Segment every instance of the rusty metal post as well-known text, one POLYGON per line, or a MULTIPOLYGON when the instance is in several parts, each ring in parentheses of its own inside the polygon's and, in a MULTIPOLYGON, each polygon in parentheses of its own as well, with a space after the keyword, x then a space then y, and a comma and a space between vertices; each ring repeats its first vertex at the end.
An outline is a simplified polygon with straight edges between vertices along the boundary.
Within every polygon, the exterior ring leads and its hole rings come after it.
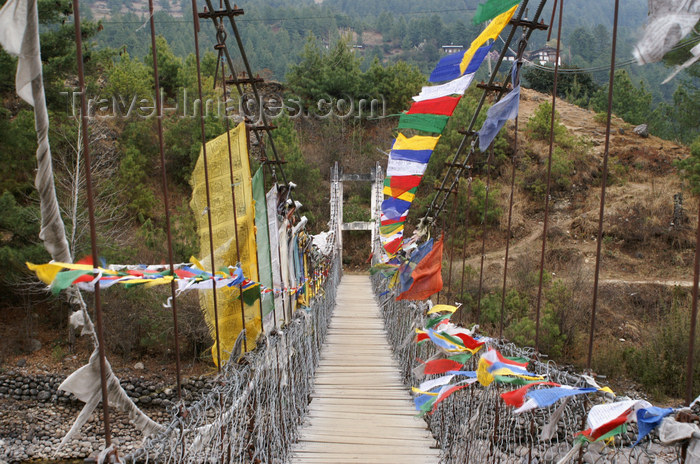
MULTIPOLYGON (((202 151, 205 180, 205 185, 207 204, 207 212, 212 279, 212 286, 215 326, 215 333, 217 348, 217 368, 220 373, 221 370, 221 352, 219 332, 218 307, 215 274, 216 276, 215 257, 215 253, 213 241, 213 232, 211 212, 211 205, 206 140, 206 135, 204 123, 204 108, 201 73, 201 65, 199 49, 199 24, 196 0, 191 1, 193 17, 195 56, 196 62, 199 103, 199 110, 200 128, 202 143, 202 151)), ((244 339, 244 348, 245 346, 245 337, 244 339)))
POLYGON ((612 110, 616 49, 616 45, 618 21, 619 0, 615 0, 611 58, 611 65, 609 78, 608 101, 606 123, 606 129, 604 151, 601 193, 599 212, 599 222, 597 235, 596 254, 592 308, 587 361, 587 369, 591 369, 595 328, 598 293, 603 230, 607 178, 608 176, 608 165, 612 110))
POLYGON ((538 293, 537 295, 536 312, 535 350, 539 352, 539 338, 540 316, 545 254, 547 237, 549 208, 549 204, 551 188, 551 171, 554 137, 554 131, 556 110, 557 87, 560 53, 561 35, 564 0, 560 0, 559 9, 559 17, 554 75, 553 82, 552 103, 552 107, 550 127, 550 135, 548 156, 547 173, 544 220, 540 263, 538 293))
POLYGON ((171 277, 173 278, 171 282, 171 307, 173 319, 175 352, 176 358, 176 376, 178 400, 182 401, 181 386, 181 372, 178 319, 177 312, 177 291, 175 277, 176 278, 173 252, 171 228, 169 197, 164 149, 162 97, 160 88, 157 51, 156 37, 155 33, 153 0, 149 0, 151 43, 153 59, 153 64, 155 95, 157 115, 157 125, 161 171, 161 181, 164 200, 164 206, 168 255, 171 277))
MULTIPOLYGON (((88 206, 89 224, 91 244, 91 253, 93 266, 97 266, 99 262, 98 258, 94 208, 94 201, 89 144, 87 98, 85 85, 82 46, 82 39, 79 0, 72 0, 73 5, 77 63, 81 102, 81 120, 83 151, 85 166, 85 176, 88 206)), ((111 446, 111 431, 107 377, 107 371, 103 330, 103 322, 99 278, 95 283, 94 293, 97 337, 103 412, 103 417, 106 447, 111 446)))

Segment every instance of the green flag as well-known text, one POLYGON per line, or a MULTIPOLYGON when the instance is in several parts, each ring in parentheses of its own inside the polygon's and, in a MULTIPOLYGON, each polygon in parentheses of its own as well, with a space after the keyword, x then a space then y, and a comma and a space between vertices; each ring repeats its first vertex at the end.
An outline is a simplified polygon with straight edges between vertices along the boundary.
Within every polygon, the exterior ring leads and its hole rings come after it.
POLYGON ((444 129, 449 117, 444 115, 424 114, 420 113, 412 114, 403 113, 400 118, 398 128, 414 129, 429 132, 441 134, 444 129))
MULTIPOLYGON (((262 285, 268 288, 273 288, 273 283, 271 262, 270 255, 270 245, 267 221, 268 216, 267 211, 266 200, 263 177, 263 167, 260 167, 252 178, 252 189, 255 206, 257 256, 259 269, 259 278, 262 285)), ((265 293, 261 301, 263 313, 263 316, 270 314, 274 308, 273 292, 265 293)), ((260 288, 258 287, 258 297, 260 294, 260 288)), ((245 291, 243 296, 245 301, 246 296, 245 291)))
POLYGON ((485 2, 478 5, 477 10, 473 19, 473 23, 476 24, 489 20, 509 10, 514 6, 520 3, 520 0, 488 0, 485 2))

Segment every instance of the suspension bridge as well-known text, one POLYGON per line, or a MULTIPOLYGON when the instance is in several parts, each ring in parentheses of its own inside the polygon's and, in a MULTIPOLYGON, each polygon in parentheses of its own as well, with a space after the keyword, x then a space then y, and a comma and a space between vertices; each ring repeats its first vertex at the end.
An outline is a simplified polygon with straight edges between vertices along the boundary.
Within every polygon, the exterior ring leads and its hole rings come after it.
MULTIPOLYGON (((40 131, 39 175, 44 238, 55 262, 33 268, 57 290, 65 290, 76 309, 74 315, 94 341, 95 350, 89 362, 60 386, 86 403, 66 439, 76 435, 101 402, 104 445, 97 462, 230 463, 435 463, 700 462, 698 448, 699 427, 687 418, 691 411, 656 408, 641 398, 618 397, 590 376, 557 366, 534 348, 527 348, 453 324, 450 317, 459 307, 435 304, 430 298, 401 299, 396 282, 405 269, 395 265, 393 283, 380 272, 371 276, 342 274, 343 230, 370 230, 374 265, 386 265, 397 252, 389 252, 388 243, 416 245, 409 240, 387 240, 386 226, 398 230, 382 200, 382 193, 397 191, 384 181, 397 173, 391 157, 386 174, 379 164, 368 174, 345 174, 336 163, 330 175, 330 218, 327 231, 314 236, 304 232, 306 220, 301 216, 272 135, 274 128, 261 107, 258 120, 249 119, 232 129, 213 141, 206 140, 203 107, 199 106, 203 148, 196 172, 194 209, 201 212, 200 235, 204 246, 202 263, 174 264, 168 221, 169 265, 144 268, 121 266, 99 268, 92 199, 89 143, 78 0, 73 0, 77 50, 93 259, 91 264, 73 265, 64 237, 57 236, 57 203, 50 191, 50 155, 46 166, 47 136, 40 131), (103 341, 100 289, 119 283, 169 285, 173 293, 166 306, 172 311, 177 342, 177 298, 183 291, 198 290, 215 344, 211 354, 219 370, 212 391, 188 405, 178 400, 167 423, 158 423, 149 418, 125 393, 109 365, 103 341), (343 223, 343 182, 371 182, 371 221, 343 223), (143 435, 143 442, 133 449, 121 449, 111 439, 110 408, 123 410, 143 435), (246 179, 249 140, 262 147, 260 178, 246 179), (78 289, 95 292, 94 323, 78 289), (269 247, 254 247, 262 231, 269 247), (653 437, 631 446, 644 430, 653 437), (272 189, 265 195, 265 172, 272 189)), ((546 0, 537 1, 532 18, 526 18, 527 0, 498 15, 484 31, 491 41, 508 25, 505 44, 488 82, 478 85, 484 93, 417 231, 421 239, 431 230, 450 233, 450 223, 437 221, 464 175, 471 179, 471 165, 481 138, 474 124, 488 95, 505 102, 519 87, 519 65, 500 83, 495 81, 507 50, 517 41, 516 63, 520 63, 532 32, 549 28, 541 17, 546 0)), ((202 9, 192 0, 199 97, 203 95, 198 42, 199 20, 211 20, 217 30, 218 76, 223 94, 228 95, 227 85, 264 106, 258 88, 261 80, 251 69, 235 19, 245 11, 225 0, 217 8, 208 0, 202 9), (244 72, 238 72, 227 46, 227 33, 233 33, 244 72)), ((32 88, 38 129, 49 125, 39 75, 32 88)), ((590 347, 594 336, 601 237, 599 230, 590 347)), ((165 174, 161 101, 156 92, 161 164, 165 174)), ((689 354, 692 361, 698 280, 697 257, 689 354)), ((36 3, 14 0, 8 4, 25 5, 26 23, 36 22, 36 3)), ((542 250, 544 261, 549 207, 548 175, 542 250)), ((156 50, 153 4, 149 0, 152 47, 156 50)), ((605 156, 606 167, 611 119, 608 111, 605 156)), ((153 53, 154 84, 158 88, 157 53, 153 53)), ((168 190, 163 173, 163 195, 168 219, 168 190)), ((416 193, 410 187, 396 194, 402 200, 416 193)), ((509 247, 507 242, 503 280, 505 293, 509 247)), ((605 167, 601 198, 601 219, 605 204, 605 167)), ((540 298, 538 294, 536 343, 539 335, 540 298)), ((181 395, 179 358, 175 382, 181 395)), ((564 0, 559 0, 559 38, 564 0)), ((549 153, 550 166, 554 140, 552 129, 549 153)), ((482 281, 484 248, 482 244, 480 277, 482 281)), ((609 103, 612 99, 613 49, 609 103)), ((555 112, 556 78, 552 108, 555 112)), ((540 263, 540 293, 543 267, 540 263)))

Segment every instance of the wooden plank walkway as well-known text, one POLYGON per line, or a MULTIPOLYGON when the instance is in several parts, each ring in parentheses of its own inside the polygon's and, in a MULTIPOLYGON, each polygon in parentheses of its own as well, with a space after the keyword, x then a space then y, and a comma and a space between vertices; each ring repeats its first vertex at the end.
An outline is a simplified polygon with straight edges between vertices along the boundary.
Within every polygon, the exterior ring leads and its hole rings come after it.
POLYGON ((439 459, 439 450, 430 447, 435 444, 423 420, 415 417, 415 410, 407 389, 403 384, 386 338, 378 306, 374 299, 368 275, 344 275, 338 289, 337 304, 322 353, 309 412, 302 428, 299 443, 294 447, 292 462, 299 464, 343 464, 350 463, 373 464, 436 464, 439 459))

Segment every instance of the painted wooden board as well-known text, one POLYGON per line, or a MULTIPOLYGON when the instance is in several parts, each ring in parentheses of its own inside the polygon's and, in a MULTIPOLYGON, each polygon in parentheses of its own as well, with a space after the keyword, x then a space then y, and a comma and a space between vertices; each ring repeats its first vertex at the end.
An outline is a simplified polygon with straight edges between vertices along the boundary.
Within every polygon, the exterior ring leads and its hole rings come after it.
POLYGON ((378 307, 372 295, 369 276, 345 275, 339 287, 337 302, 315 379, 315 388, 307 415, 301 428, 299 441, 293 449, 292 462, 296 464, 347 464, 351 463, 374 464, 436 464, 439 460, 439 450, 434 448, 435 442, 422 419, 416 418, 408 388, 402 383, 399 369, 393 360, 378 307))

